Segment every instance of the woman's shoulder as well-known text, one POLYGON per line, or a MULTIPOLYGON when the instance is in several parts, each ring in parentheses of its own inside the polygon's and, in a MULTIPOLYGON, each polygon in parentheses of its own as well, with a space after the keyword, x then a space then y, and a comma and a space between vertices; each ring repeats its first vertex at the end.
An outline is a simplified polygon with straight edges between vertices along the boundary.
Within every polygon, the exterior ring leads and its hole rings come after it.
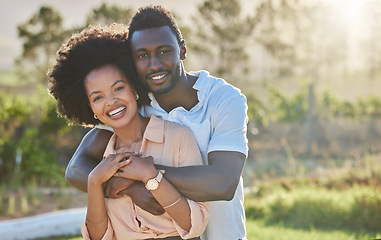
POLYGON ((190 128, 184 125, 179 123, 166 120, 164 120, 165 125, 167 130, 176 131, 182 131, 186 132, 191 131, 190 128))

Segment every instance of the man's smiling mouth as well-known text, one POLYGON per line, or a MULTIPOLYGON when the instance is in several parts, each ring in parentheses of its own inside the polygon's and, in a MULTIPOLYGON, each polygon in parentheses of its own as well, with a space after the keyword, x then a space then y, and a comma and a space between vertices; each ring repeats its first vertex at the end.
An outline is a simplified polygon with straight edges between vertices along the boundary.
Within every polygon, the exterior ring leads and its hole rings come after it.
POLYGON ((166 74, 163 74, 159 75, 151 77, 151 79, 155 80, 159 80, 166 76, 166 74))

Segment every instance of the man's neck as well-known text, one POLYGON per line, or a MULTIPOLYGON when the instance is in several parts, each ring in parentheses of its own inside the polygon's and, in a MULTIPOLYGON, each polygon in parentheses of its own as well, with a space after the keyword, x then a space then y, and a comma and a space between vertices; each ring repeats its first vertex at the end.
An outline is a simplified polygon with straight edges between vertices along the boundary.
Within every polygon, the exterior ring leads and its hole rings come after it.
POLYGON ((156 100, 163 109, 167 112, 169 112, 175 108, 182 107, 188 111, 198 103, 197 91, 193 87, 198 78, 198 76, 191 75, 184 71, 185 75, 181 77, 181 78, 172 91, 166 94, 154 95, 156 100))

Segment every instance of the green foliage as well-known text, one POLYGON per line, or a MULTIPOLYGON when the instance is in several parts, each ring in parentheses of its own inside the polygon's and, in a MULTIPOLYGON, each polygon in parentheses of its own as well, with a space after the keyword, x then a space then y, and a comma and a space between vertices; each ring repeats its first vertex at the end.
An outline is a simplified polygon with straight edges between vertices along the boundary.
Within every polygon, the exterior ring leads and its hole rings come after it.
MULTIPOLYGON (((213 62, 213 66, 209 69, 213 69, 218 76, 225 76, 228 74, 239 72, 243 72, 248 69, 246 65, 248 58, 245 47, 247 44, 248 38, 253 28, 253 27, 247 19, 243 19, 241 9, 240 1, 236 0, 207 0, 198 7, 198 15, 193 17, 193 21, 195 24, 196 36, 198 39, 199 44, 193 49, 202 55, 207 56, 207 62, 213 62)), ((192 39, 193 44, 198 40, 192 39)), ((239 79, 232 79, 237 81, 239 79)))
POLYGON ((323 93, 319 103, 319 110, 318 115, 322 117, 342 117, 350 119, 362 119, 377 118, 381 117, 381 99, 379 96, 373 95, 358 98, 355 102, 345 101, 347 100, 341 100, 330 92, 328 91, 323 92, 323 93))
POLYGON ((21 69, 25 68, 23 72, 31 70, 32 76, 33 76, 32 80, 35 80, 39 83, 46 81, 45 73, 52 61, 55 53, 63 42, 63 41, 68 34, 63 28, 62 19, 59 13, 49 6, 43 6, 26 22, 18 26, 18 35, 23 41, 23 46, 22 57, 17 62, 21 69))
POLYGON ((285 226, 283 222, 280 222, 276 224, 269 224, 262 220, 257 220, 247 219, 246 224, 247 235, 247 239, 260 239, 267 240, 271 239, 282 240, 309 239, 308 240, 362 240, 377 239, 381 237, 381 233, 377 232, 373 233, 368 231, 338 230, 329 230, 331 231, 316 229, 312 227, 307 229, 300 229, 292 228, 285 226))
POLYGON ((133 14, 133 10, 130 8, 122 8, 115 5, 110 6, 104 3, 99 7, 94 9, 93 9, 91 14, 87 17, 86 23, 87 27, 89 25, 98 25, 96 24, 104 25, 108 25, 113 23, 116 22, 127 24, 129 23, 131 19, 133 14))
POLYGON ((380 165, 375 162, 373 158, 366 157, 353 166, 353 171, 349 171, 348 173, 334 174, 325 178, 312 179, 308 178, 286 178, 263 183, 258 185, 253 193, 247 196, 245 201, 246 217, 253 219, 262 219, 269 224, 276 224, 280 222, 288 227, 304 229, 316 228, 323 229, 348 229, 360 231, 376 231, 380 230, 379 225, 381 221, 381 185, 380 165))
POLYGON ((342 229, 344 228, 361 230, 364 229, 374 231, 378 230, 381 219, 381 192, 371 187, 354 187, 347 190, 328 190, 323 188, 307 187, 295 189, 289 192, 281 191, 275 193, 269 196, 263 201, 264 207, 264 214, 269 222, 275 223, 282 221, 289 226, 306 229, 312 226, 327 229, 342 229))
POLYGON ((307 114, 308 108, 307 102, 308 94, 308 88, 302 88, 294 95, 289 97, 287 96, 279 90, 275 89, 269 89, 270 100, 272 107, 272 120, 276 122, 287 122, 285 123, 295 122, 302 123, 305 119, 307 114))
POLYGON ((38 128, 27 128, 24 132, 22 137, 18 143, 17 148, 21 154, 21 160, 20 167, 19 165, 16 173, 19 173, 15 176, 22 181, 29 181, 29 179, 38 178, 40 182, 45 183, 52 183, 49 181, 53 180, 54 184, 57 181, 63 181, 64 171, 63 167, 58 166, 56 162, 56 155, 55 151, 53 151, 51 142, 48 139, 38 128))
MULTIPOLYGON (((8 94, 3 93, 0 97, 0 104, 5 107, 0 113, 0 118, 2 134, 0 137, 0 157, 2 164, 0 164, 0 180, 10 182, 16 185, 30 181, 30 179, 37 179, 38 183, 43 184, 62 184, 64 181, 64 168, 56 163, 56 156, 55 145, 58 142, 51 139, 57 139, 69 130, 65 120, 58 118, 56 113, 54 100, 44 92, 36 95, 25 96, 8 94)), ((74 127, 69 129, 75 130, 74 127)))
POLYGON ((16 126, 16 127, 20 125, 19 123, 25 121, 25 120, 30 113, 29 109, 25 107, 26 105, 26 98, 22 96, 18 96, 7 94, 1 94, 0 97, 0 104, 2 107, 2 111, 0 111, 0 122, 3 123, 0 127, 2 133, 3 133, 0 139, 4 137, 4 133, 11 130, 16 126))
POLYGON ((293 34, 296 34, 293 30, 297 28, 299 14, 298 9, 298 3, 294 1, 279 1, 265 0, 260 2, 256 8, 256 13, 251 19, 252 24, 255 24, 255 29, 254 36, 256 40, 273 58, 278 64, 277 69, 272 70, 278 73, 278 75, 284 75, 289 72, 294 70, 292 68, 296 61, 296 49, 295 43, 292 39, 293 34), (283 34, 283 29, 287 29, 288 33, 287 36, 283 34))
MULTIPOLYGON (((293 95, 289 96, 280 90, 278 89, 272 88, 268 90, 269 96, 269 101, 265 102, 252 94, 247 94, 248 110, 249 119, 252 120, 261 127, 265 127, 269 122, 292 123, 296 123, 303 124, 306 120, 309 106, 308 105, 308 88, 303 86, 293 95)), ((313 114, 315 118, 323 118, 327 119, 334 118, 343 118, 355 120, 366 119, 376 119, 381 117, 381 99, 379 96, 371 95, 362 98, 358 98, 354 103, 346 100, 341 100, 331 92, 327 91, 324 91, 321 96, 315 96, 315 106, 313 114)))
POLYGON ((357 107, 357 113, 359 118, 361 118, 364 116, 374 117, 377 118, 381 117, 381 98, 378 96, 373 95, 369 95, 369 96, 363 98, 359 98, 355 106, 356 109, 357 107))
POLYGON ((268 112, 267 108, 261 100, 256 96, 252 94, 248 94, 247 96, 246 94, 248 105, 248 109, 247 113, 250 120, 251 121, 256 122, 254 123, 261 127, 267 126, 269 122, 268 116, 268 112))

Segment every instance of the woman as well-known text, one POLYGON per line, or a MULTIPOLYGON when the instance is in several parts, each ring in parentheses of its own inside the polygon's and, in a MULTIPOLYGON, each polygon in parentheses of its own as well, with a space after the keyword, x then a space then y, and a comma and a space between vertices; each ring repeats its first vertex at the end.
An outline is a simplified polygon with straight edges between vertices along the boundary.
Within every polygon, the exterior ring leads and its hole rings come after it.
POLYGON ((152 156, 156 164, 172 166, 181 166, 202 164, 201 156, 191 130, 179 124, 160 120, 154 116, 144 117, 137 111, 139 107, 148 102, 148 96, 143 86, 137 80, 127 40, 127 31, 124 25, 114 25, 107 27, 91 27, 72 37, 69 42, 61 47, 54 68, 49 75, 49 93, 57 99, 57 108, 59 113, 73 123, 87 126, 102 123, 113 128, 115 133, 111 138, 104 154, 104 159, 91 172, 88 177, 88 206, 86 219, 82 227, 82 233, 85 239, 186 239, 198 237, 205 229, 208 217, 208 209, 206 203, 197 203, 183 197, 165 178, 165 173, 156 169, 152 158, 139 158, 135 156, 129 157, 131 152, 141 151, 143 157, 152 156), (155 216, 148 213, 136 206, 128 196, 116 199, 105 199, 102 186, 107 181, 113 176, 127 178, 145 183, 147 188, 166 211, 162 216, 155 216))

